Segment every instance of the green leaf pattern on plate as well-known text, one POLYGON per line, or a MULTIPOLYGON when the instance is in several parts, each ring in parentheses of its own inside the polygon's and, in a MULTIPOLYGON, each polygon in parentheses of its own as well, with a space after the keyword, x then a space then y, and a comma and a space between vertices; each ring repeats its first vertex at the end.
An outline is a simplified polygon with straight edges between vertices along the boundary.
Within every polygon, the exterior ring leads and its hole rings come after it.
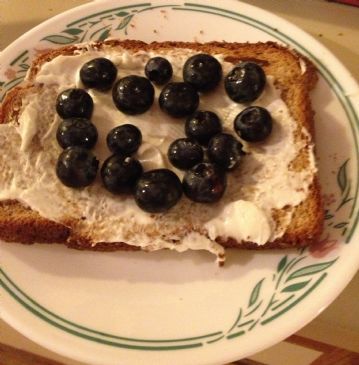
POLYGON ((277 268, 277 272, 280 273, 285 266, 287 262, 287 256, 284 256, 280 261, 277 268))
POLYGON ((71 44, 75 43, 78 39, 77 37, 69 37, 62 35, 52 35, 45 37, 41 40, 47 41, 54 44, 65 45, 71 44))
POLYGON ((307 280, 309 281, 301 282, 287 286, 283 289, 282 288, 282 292, 294 292, 303 289, 310 281, 311 280, 307 280))
POLYGON ((342 195, 346 190, 348 182, 346 170, 346 167, 349 160, 346 160, 341 166, 339 169, 337 176, 338 185, 340 188, 342 195))
POLYGON ((312 275, 320 272, 330 267, 333 263, 332 261, 328 262, 327 262, 310 265, 297 270, 290 274, 286 280, 287 281, 289 281, 303 276, 312 275))
POLYGON ((264 279, 263 279, 259 281, 254 288, 251 294, 248 306, 249 307, 253 306, 257 301, 259 296, 262 283, 264 279))
POLYGON ((349 214, 350 210, 348 204, 349 203, 354 201, 354 197, 352 194, 352 183, 347 171, 350 160, 348 157, 339 167, 336 176, 337 185, 339 186, 340 195, 338 203, 333 199, 326 197, 326 199, 330 201, 325 202, 324 201, 325 205, 330 205, 334 207, 328 207, 325 211, 325 219, 329 227, 332 227, 337 230, 340 230, 341 236, 345 235, 347 231, 347 227, 349 223, 349 214), (342 211, 346 209, 347 213, 346 215, 343 215, 342 211))
POLYGON ((249 304, 247 310, 242 307, 239 310, 239 314, 233 324, 227 332, 226 338, 231 339, 242 335, 252 330, 259 325, 265 325, 289 310, 308 295, 324 278, 327 274, 323 272, 333 265, 337 260, 337 258, 326 262, 313 265, 309 265, 297 268, 298 264, 305 261, 308 257, 307 253, 288 259, 288 256, 282 257, 278 264, 278 271, 280 274, 275 282, 266 278, 262 278, 254 287, 250 296, 249 304), (293 281, 304 276, 310 279, 304 280, 299 280, 288 285, 287 281, 293 281), (261 292, 265 293, 261 298, 261 292), (254 306, 255 302, 258 305, 254 306), (261 287, 266 286, 266 288, 261 287))
MULTIPOLYGON (((120 30, 126 28, 133 17, 133 15, 129 15, 122 19, 122 20, 119 24, 117 28, 115 29, 120 30)), ((127 34, 126 29, 125 30, 125 34, 127 34)))
POLYGON ((62 32, 72 35, 77 35, 83 33, 83 30, 78 28, 68 28, 70 29, 66 29, 62 32))

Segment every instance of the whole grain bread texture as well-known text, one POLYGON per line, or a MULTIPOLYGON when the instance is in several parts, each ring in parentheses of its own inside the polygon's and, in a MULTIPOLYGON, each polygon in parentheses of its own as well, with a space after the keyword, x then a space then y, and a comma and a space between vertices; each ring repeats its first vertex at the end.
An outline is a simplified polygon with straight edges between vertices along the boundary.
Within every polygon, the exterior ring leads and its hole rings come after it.
MULTIPOLYGON (((215 42, 204 43, 174 42, 161 42, 145 43, 141 41, 129 40, 108 40, 92 44, 92 49, 101 49, 105 47, 112 47, 120 52, 124 50, 139 51, 154 51, 159 50, 163 52, 177 48, 191 49, 199 53, 220 54, 224 55, 225 61, 235 64, 241 61, 253 61, 261 65, 266 74, 274 76, 276 87, 280 89, 282 98, 286 104, 292 116, 296 120, 298 127, 294 137, 298 139, 304 138, 301 132, 303 126, 309 133, 312 139, 306 143, 313 143, 314 133, 313 112, 310 100, 310 93, 317 81, 316 69, 309 60, 292 50, 272 42, 262 43, 237 43, 215 42)), ((121 250, 140 250, 139 247, 129 245, 124 242, 93 242, 91 238, 81 233, 81 217, 58 223, 41 216, 35 211, 16 200, 0 201, 0 239, 10 242, 16 242, 28 244, 35 243, 62 243, 72 248, 104 251, 121 250)), ((290 223, 281 237, 260 246, 253 242, 238 242, 232 238, 217 237, 216 242, 225 247, 231 248, 266 249, 308 246, 317 240, 322 231, 323 223, 323 213, 318 176, 314 174, 307 198, 296 206, 290 223)), ((49 51, 36 59, 33 63, 25 82, 8 93, 0 107, 0 123, 12 123, 18 119, 22 110, 22 99, 30 93, 40 92, 42 86, 34 83, 37 72, 44 64, 61 55, 72 55, 79 51, 85 52, 87 46, 82 44, 69 46, 49 51)), ((308 151, 304 147, 292 162, 290 168, 296 170, 306 169, 308 164, 308 151)), ((194 230, 201 231, 202 227, 194 227, 190 224, 183 226, 179 223, 178 230, 190 232, 194 230)), ((280 224, 283 211, 279 210, 273 210, 273 219, 280 224)), ((157 235, 162 233, 153 229, 148 235, 157 235)), ((167 218, 162 216, 161 219, 163 223, 167 218)), ((210 205, 206 205, 206 209, 210 209, 210 205)), ((6 155, 6 150, 0 152, 6 155)))

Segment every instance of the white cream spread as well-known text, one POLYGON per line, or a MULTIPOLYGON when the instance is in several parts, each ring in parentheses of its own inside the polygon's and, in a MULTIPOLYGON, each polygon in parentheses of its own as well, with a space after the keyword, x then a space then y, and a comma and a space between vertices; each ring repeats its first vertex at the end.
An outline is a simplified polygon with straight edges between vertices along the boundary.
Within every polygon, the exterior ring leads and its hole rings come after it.
POLYGON ((260 245, 264 244, 270 240, 271 236, 271 228, 267 218, 263 211, 257 207, 254 203, 242 200, 237 200, 226 205, 222 211, 213 219, 204 224, 206 229, 207 229, 209 238, 214 240, 218 237, 230 237, 235 238, 238 236, 238 232, 241 232, 241 239, 250 242, 255 242, 260 245))
POLYGON ((302 76, 306 71, 307 69, 306 62, 301 58, 299 58, 299 64, 301 71, 302 76))
MULTIPOLYGON (((17 199, 45 217, 65 224, 70 219, 82 218, 75 227, 93 242, 124 242, 147 250, 174 249, 181 252, 188 249, 203 249, 214 253, 220 261, 224 261, 224 248, 214 241, 219 236, 223 238, 233 238, 238 241, 250 241, 261 245, 282 235, 290 221, 293 208, 306 198, 315 168, 312 146, 309 142, 309 167, 302 171, 294 171, 288 167, 307 142, 294 140, 294 132, 297 126, 280 96, 280 91, 275 88, 273 78, 267 75, 267 82, 264 92, 253 104, 267 108, 271 114, 274 122, 272 134, 265 142, 250 145, 244 142, 244 148, 247 153, 238 169, 228 174, 228 185, 226 193, 219 203, 208 205, 193 203, 184 198, 166 214, 152 215, 138 209, 132 197, 115 196, 103 189, 99 176, 91 186, 83 189, 70 189, 61 184, 55 174, 55 164, 61 150, 56 141, 55 135, 60 119, 55 112, 55 102, 58 92, 71 87, 83 87, 79 78, 79 70, 84 63, 96 57, 108 57, 118 68, 118 77, 134 74, 143 75, 146 60, 162 52, 136 52, 120 51, 109 48, 99 51, 92 49, 90 45, 86 51, 79 51, 74 56, 59 56, 42 66, 34 82, 44 86, 40 93, 30 95, 24 102, 18 124, 0 125, 0 149, 8 153, 0 158, 0 167, 6 177, 0 181, 0 199, 17 199), (273 218, 273 209, 285 208, 286 212, 279 225, 273 218)), ((106 145, 106 136, 110 129, 121 124, 130 123, 140 127, 144 142, 136 154, 146 170, 161 167, 170 168, 182 177, 184 173, 172 167, 167 158, 168 145, 176 138, 184 137, 184 121, 171 118, 161 111, 156 100, 150 110, 141 115, 133 116, 126 115, 115 109, 110 92, 104 93, 93 90, 88 90, 95 104, 92 121, 98 129, 99 137, 94 153, 101 162, 110 155, 106 145)), ((215 91, 201 96, 199 109, 213 111, 220 116, 225 132, 233 134, 233 121, 236 115, 248 105, 231 102, 226 94, 222 83, 215 91)), ((183 62, 195 52, 189 50, 172 50, 163 55, 172 63, 174 71, 173 81, 180 81, 183 62)), ((222 55, 217 55, 225 75, 234 65, 224 61, 222 55)), ((298 132, 310 140, 308 132, 304 129, 298 132)), ((156 99, 161 90, 156 87, 156 99)))

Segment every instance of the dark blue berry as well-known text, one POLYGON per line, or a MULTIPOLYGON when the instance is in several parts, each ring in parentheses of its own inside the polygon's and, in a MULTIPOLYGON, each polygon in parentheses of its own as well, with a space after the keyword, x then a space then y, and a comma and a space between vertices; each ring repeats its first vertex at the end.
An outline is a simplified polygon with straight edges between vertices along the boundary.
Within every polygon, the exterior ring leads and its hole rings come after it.
POLYGON ((112 92, 113 100, 117 108, 121 111, 126 114, 132 115, 144 113, 150 108, 153 103, 154 97, 154 89, 151 83, 147 78, 135 75, 131 75, 123 78, 117 81, 114 85, 112 92))
POLYGON ((242 150, 242 144, 235 138, 231 134, 221 133, 216 135, 209 141, 207 153, 210 160, 218 165, 224 169, 230 170, 234 169, 240 160, 242 155, 244 154, 242 150))
POLYGON ((178 139, 171 143, 168 150, 168 157, 170 161, 173 165, 179 169, 184 170, 188 169, 192 167, 200 162, 202 162, 204 153, 202 147, 193 140, 188 138, 182 138, 178 139))
POLYGON ((99 162, 91 151, 82 147, 68 147, 59 156, 56 167, 56 173, 61 182, 68 187, 78 188, 88 186, 95 180, 98 168, 99 162))
POLYGON ((195 87, 199 91, 205 92, 214 89, 219 83, 222 77, 222 69, 221 65, 217 59, 212 56, 208 54, 198 54, 189 58, 185 63, 183 70, 183 77, 184 81, 189 83, 195 87))
POLYGON ((159 97, 159 104, 161 109, 172 117, 179 118, 187 116, 193 113, 197 108, 199 104, 199 96, 195 88, 191 85, 187 83, 183 82, 174 82, 168 84, 163 88, 159 97))
POLYGON ((56 110, 58 114, 62 119, 74 118, 90 118, 92 114, 93 110, 93 101, 90 95, 86 91, 82 89, 72 88, 64 91, 59 94, 56 101, 56 110))
POLYGON ((96 127, 88 119, 84 118, 71 118, 62 121, 59 125, 56 135, 57 140, 60 146, 64 148, 75 146, 83 147, 89 149, 93 148, 97 141, 98 135, 96 127))
POLYGON ((150 59, 147 63, 145 67, 145 73, 146 77, 154 83, 158 85, 162 85, 167 83, 171 79, 173 72, 172 66, 168 60, 162 57, 155 57, 150 59))
POLYGON ((270 113, 264 108, 257 106, 252 106, 245 109, 237 115, 234 121, 234 128, 239 137, 246 141, 251 142, 259 142, 263 140, 268 137, 271 132, 272 128, 272 119, 270 113))
POLYGON ((211 138, 222 131, 221 123, 219 117, 215 113, 208 111, 197 111, 191 116, 186 120, 185 127, 185 132, 187 136, 194 139, 201 144, 206 146, 211 138))
POLYGON ((167 211, 175 205, 180 199, 182 195, 182 186, 180 181, 176 174, 170 170, 166 169, 158 169, 145 172, 137 182, 135 190, 135 201, 140 208, 151 213, 158 213, 167 211))
POLYGON ((129 155, 137 151, 142 141, 142 135, 140 130, 136 126, 129 124, 125 124, 114 128, 108 133, 106 141, 109 148, 111 152, 116 153, 121 153, 127 155, 129 155))
POLYGON ((264 88, 266 82, 266 78, 265 74, 263 70, 258 64, 251 62, 242 62, 231 71, 225 78, 225 89, 229 97, 234 101, 240 103, 251 102, 258 98, 262 92, 264 88))
POLYGON ((188 198, 196 202, 205 203, 213 203, 219 201, 225 192, 226 186, 226 176, 224 170, 215 164, 209 163, 199 163, 191 169, 186 172, 183 179, 183 191, 188 198))
POLYGON ((80 78, 85 87, 92 88, 102 91, 109 90, 114 82, 117 76, 117 69, 113 63, 109 59, 103 58, 96 58, 88 62, 83 65, 80 71, 80 78))
POLYGON ((137 181, 140 177, 143 171, 142 165, 137 159, 119 154, 115 154, 108 158, 103 164, 101 170, 101 174, 102 180, 106 189, 115 194, 127 194, 133 192, 137 181))

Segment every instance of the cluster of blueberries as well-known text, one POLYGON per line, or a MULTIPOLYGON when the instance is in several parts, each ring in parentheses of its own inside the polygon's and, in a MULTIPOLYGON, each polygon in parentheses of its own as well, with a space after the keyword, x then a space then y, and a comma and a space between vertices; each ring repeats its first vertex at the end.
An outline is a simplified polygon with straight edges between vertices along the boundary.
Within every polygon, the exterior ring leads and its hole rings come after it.
MULTIPOLYGON (((147 212, 156 213, 167 211, 179 201, 183 193, 194 202, 209 203, 218 201, 222 196, 226 187, 226 172, 235 168, 243 155, 242 144, 233 135, 222 132, 222 125, 217 115, 210 111, 198 111, 200 93, 205 93, 216 88, 222 78, 222 68, 217 59, 208 54, 198 54, 189 58, 185 63, 183 69, 183 82, 170 82, 173 72, 170 62, 162 57, 150 58, 145 67, 145 77, 134 75, 124 77, 116 81, 117 69, 111 61, 105 58, 96 58, 84 64, 80 71, 80 78, 85 87, 103 91, 112 90, 113 102, 120 111, 131 116, 146 112, 154 102, 154 88, 152 84, 163 85, 158 101, 161 109, 174 118, 186 118, 184 130, 187 137, 174 140, 169 147, 168 154, 169 161, 177 168, 185 171, 182 182, 173 171, 163 168, 144 172, 141 164, 133 155, 142 143, 142 133, 136 126, 129 124, 120 125, 109 132, 106 139, 107 145, 112 154, 103 164, 100 171, 102 180, 106 189, 115 194, 133 194, 137 205, 147 212)), ((94 105, 91 97, 84 89, 72 88, 59 93, 56 102, 56 112, 63 119, 58 128, 56 136, 58 143, 64 150, 59 156, 56 167, 56 174, 63 184, 70 187, 78 188, 90 185, 96 178, 99 162, 91 151, 97 141, 98 135, 97 130, 91 120, 94 105)), ((240 103, 248 103, 257 99, 264 89, 266 79, 264 71, 258 64, 251 62, 242 62, 225 75, 224 84, 227 95, 234 101, 240 103)), ((249 106, 237 115, 234 121, 234 130, 243 141, 258 142, 264 140, 272 131, 272 119, 267 110, 257 106, 249 106)))

